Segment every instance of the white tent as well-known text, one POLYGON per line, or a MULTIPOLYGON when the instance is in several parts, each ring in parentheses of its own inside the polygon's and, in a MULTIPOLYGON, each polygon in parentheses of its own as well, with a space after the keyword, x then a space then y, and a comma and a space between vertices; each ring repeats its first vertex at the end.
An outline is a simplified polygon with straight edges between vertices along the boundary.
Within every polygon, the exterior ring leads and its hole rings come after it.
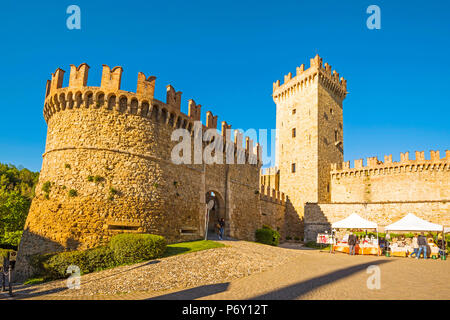
POLYGON ((398 221, 385 227, 385 231, 438 231, 443 232, 443 225, 435 224, 417 217, 413 214, 410 213, 398 221))
MULTIPOLYGON (((342 220, 332 223, 332 228, 335 229, 376 229, 377 231, 377 243, 378 241, 378 228, 377 223, 372 222, 361 217, 358 214, 354 213, 342 220)), ((331 246, 330 251, 331 252, 333 246, 331 246)))
POLYGON ((377 229, 377 224, 368 220, 365 219, 354 213, 344 219, 339 221, 332 224, 332 228, 343 229, 377 229))

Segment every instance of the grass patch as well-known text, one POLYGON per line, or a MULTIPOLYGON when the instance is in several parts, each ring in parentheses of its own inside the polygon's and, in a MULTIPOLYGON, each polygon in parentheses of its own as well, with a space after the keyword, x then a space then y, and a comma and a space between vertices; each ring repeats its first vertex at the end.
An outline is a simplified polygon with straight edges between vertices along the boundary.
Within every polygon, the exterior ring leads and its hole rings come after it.
POLYGON ((162 257, 167 257, 182 254, 190 253, 214 248, 225 247, 224 244, 209 240, 200 240, 196 241, 184 242, 167 245, 166 250, 162 257))
POLYGON ((44 278, 31 278, 29 279, 22 284, 26 285, 31 285, 40 284, 46 282, 44 278))
POLYGON ((309 241, 303 246, 314 249, 330 250, 330 245, 324 245, 318 244, 314 241, 309 241))

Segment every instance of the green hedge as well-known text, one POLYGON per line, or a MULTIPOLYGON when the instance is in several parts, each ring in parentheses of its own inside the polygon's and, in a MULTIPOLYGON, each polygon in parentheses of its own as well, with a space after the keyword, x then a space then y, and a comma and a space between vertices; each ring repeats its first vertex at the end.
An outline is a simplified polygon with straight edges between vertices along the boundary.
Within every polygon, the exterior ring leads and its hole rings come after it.
POLYGON ((161 236, 149 234, 120 234, 113 237, 110 242, 110 247, 114 254, 115 258, 119 263, 124 264, 135 263, 156 258, 161 257, 166 249, 167 244, 165 238, 161 236))
POLYGON ((37 276, 42 276, 48 279, 57 279, 67 277, 66 269, 71 265, 79 266, 81 274, 84 274, 112 267, 119 265, 118 264, 114 257, 113 251, 108 246, 104 246, 82 251, 68 251, 54 254, 54 253, 42 255, 36 255, 31 258, 30 263, 34 268, 37 276))
POLYGON ((124 264, 130 264, 161 257, 166 249, 166 240, 161 236, 146 234, 120 234, 113 237, 107 246, 98 247, 82 251, 68 251, 57 253, 52 253, 41 255, 35 255, 30 258, 30 263, 34 269, 35 273, 32 277, 42 277, 46 280, 50 280, 68 277, 67 268, 71 265, 79 266, 81 274, 85 274, 118 266, 124 264))
POLYGON ((280 237, 280 234, 275 230, 274 230, 267 226, 263 226, 261 229, 257 229, 255 233, 256 242, 276 246, 278 246, 280 237))

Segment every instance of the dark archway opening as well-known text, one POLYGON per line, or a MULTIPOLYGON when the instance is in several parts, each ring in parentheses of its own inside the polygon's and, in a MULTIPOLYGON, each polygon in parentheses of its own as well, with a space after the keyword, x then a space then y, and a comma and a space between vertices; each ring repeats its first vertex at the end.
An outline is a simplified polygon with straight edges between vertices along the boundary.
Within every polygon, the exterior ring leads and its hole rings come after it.
POLYGON ((219 222, 219 219, 223 218, 225 219, 225 223, 227 223, 225 215, 225 205, 223 201, 221 196, 217 192, 211 191, 210 191, 206 193, 206 202, 207 204, 210 200, 214 200, 214 205, 210 211, 209 210, 208 229, 208 234, 211 235, 216 234, 216 226, 219 222))

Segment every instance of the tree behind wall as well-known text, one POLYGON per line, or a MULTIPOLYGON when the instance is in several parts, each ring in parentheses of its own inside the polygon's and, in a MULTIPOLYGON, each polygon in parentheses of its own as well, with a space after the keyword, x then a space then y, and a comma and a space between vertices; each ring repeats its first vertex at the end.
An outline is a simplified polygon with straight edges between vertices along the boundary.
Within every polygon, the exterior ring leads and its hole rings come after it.
POLYGON ((34 189, 38 180, 39 174, 23 168, 19 169, 13 165, 5 164, 0 164, 0 247, 9 248, 14 248, 18 245, 29 209, 31 204, 31 201, 34 196, 34 189))

